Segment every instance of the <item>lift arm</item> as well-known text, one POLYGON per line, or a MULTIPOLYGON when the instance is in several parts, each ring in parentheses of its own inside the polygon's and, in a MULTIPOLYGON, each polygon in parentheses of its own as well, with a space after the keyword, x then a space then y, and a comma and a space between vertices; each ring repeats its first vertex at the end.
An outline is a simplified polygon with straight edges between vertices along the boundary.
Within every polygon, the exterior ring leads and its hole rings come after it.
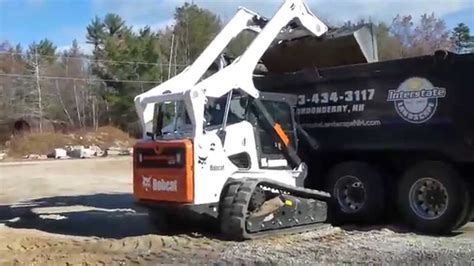
MULTIPOLYGON (((232 64, 223 69, 196 85, 193 89, 201 91, 208 97, 220 97, 234 89, 240 89, 249 95, 254 98, 255 112, 260 113, 260 119, 262 123, 275 140, 285 144, 285 136, 282 136, 281 131, 259 99, 259 92, 255 87, 253 81, 253 72, 259 60, 271 45, 273 41, 277 40, 283 36, 291 36, 292 32, 300 31, 302 27, 318 37, 327 32, 328 27, 315 16, 308 8, 303 0, 286 0, 272 19, 266 25, 263 29, 250 45, 240 58, 236 59, 232 64), (292 22, 296 23, 299 27, 293 28, 287 26, 292 22)), ((288 162, 294 168, 301 164, 301 160, 294 149, 291 146, 285 145, 282 150, 288 162)))
POLYGON ((176 76, 140 95, 135 97, 135 102, 136 110, 140 119, 144 137, 147 131, 151 131, 153 115, 153 106, 147 98, 161 95, 165 92, 173 93, 184 92, 197 83, 214 61, 222 52, 229 43, 241 32, 245 30, 250 30, 256 32, 260 32, 261 28, 266 24, 266 19, 254 12, 244 8, 240 7, 238 11, 235 15, 226 25, 222 30, 200 55, 192 65, 176 76))
POLYGON ((293 21, 299 26, 304 28, 316 36, 320 36, 327 32, 328 27, 315 16, 309 9, 303 0, 286 0, 274 16, 254 40, 240 58, 236 60, 230 65, 203 81, 196 85, 196 88, 203 90, 207 96, 214 97, 220 97, 235 88, 241 89, 257 99, 259 94, 253 83, 253 72, 258 62, 265 52, 271 45, 273 41, 283 36, 287 38, 291 38, 291 33, 299 31, 296 29, 287 29, 288 24, 293 21))

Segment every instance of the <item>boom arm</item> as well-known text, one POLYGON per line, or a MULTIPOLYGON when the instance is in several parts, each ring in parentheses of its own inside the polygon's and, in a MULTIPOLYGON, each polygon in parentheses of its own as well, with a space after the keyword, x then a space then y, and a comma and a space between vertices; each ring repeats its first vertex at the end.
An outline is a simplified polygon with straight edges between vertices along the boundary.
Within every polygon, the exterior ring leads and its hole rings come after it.
POLYGON ((183 92, 190 89, 190 87, 196 84, 214 61, 230 42, 234 38, 241 32, 245 30, 251 30, 257 32, 261 30, 262 20, 264 20, 260 15, 242 7, 241 6, 236 14, 227 24, 223 29, 199 56, 192 65, 176 76, 142 94, 135 97, 135 104, 138 115, 141 122, 144 136, 146 132, 151 130, 151 122, 153 118, 153 107, 149 102, 148 98, 160 95, 168 91, 172 93, 183 92))
MULTIPOLYGON (((314 15, 310 11, 303 0, 286 0, 272 19, 267 24, 246 50, 241 57, 234 61, 232 64, 199 83, 192 89, 195 91, 202 91, 207 97, 219 97, 235 89, 240 89, 254 98, 255 112, 262 114, 261 120, 266 128, 272 135, 275 140, 285 142, 280 134, 278 133, 277 126, 262 103, 259 101, 259 92, 255 87, 253 83, 253 71, 260 58, 261 58, 272 42, 282 36, 290 36, 294 29, 287 29, 288 24, 293 21, 312 33, 317 36, 320 36, 328 30, 327 26, 314 15)), ((301 161, 296 152, 291 146, 284 145, 282 150, 287 160, 293 168, 300 165, 301 161)))
POLYGON ((303 0, 286 0, 272 19, 267 24, 240 58, 236 60, 229 66, 196 85, 196 87, 205 91, 205 94, 212 97, 219 97, 231 90, 235 88, 239 88, 258 99, 258 91, 254 86, 252 79, 255 67, 259 60, 274 40, 283 35, 291 36, 291 32, 282 32, 282 29, 288 25, 293 20, 316 36, 320 36, 328 31, 328 27, 315 16, 309 9, 303 0))

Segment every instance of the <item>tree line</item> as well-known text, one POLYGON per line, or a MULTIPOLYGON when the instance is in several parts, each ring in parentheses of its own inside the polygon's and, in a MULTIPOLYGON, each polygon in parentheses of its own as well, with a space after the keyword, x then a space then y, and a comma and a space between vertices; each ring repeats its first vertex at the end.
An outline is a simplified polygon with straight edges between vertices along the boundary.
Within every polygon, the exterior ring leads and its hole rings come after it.
MULTIPOLYGON (((192 63, 223 26, 224 22, 215 14, 194 4, 186 3, 176 9, 174 14, 175 24, 155 31, 148 26, 136 29, 117 14, 108 14, 103 17, 94 17, 85 29, 87 43, 93 46, 92 55, 85 55, 75 39, 68 50, 60 52, 55 44, 47 39, 32 43, 25 49, 19 44, 13 45, 7 41, 0 43, 0 121, 17 116, 32 116, 61 122, 72 128, 95 128, 105 124, 117 126, 132 133, 138 133, 138 128, 133 99, 136 95, 147 90, 182 71, 185 67, 192 63)), ((433 14, 426 14, 416 19, 411 16, 398 15, 389 23, 375 23, 372 27, 377 38, 379 55, 379 60, 385 60, 429 54, 438 49, 445 49, 456 52, 465 52, 474 51, 474 39, 468 26, 462 23, 449 30, 444 21, 433 14)), ((242 34, 229 45, 226 51, 230 56, 239 55, 251 40, 252 36, 248 34, 242 34)), ((349 21, 340 26, 351 28, 367 23, 362 20, 355 22, 349 21)))

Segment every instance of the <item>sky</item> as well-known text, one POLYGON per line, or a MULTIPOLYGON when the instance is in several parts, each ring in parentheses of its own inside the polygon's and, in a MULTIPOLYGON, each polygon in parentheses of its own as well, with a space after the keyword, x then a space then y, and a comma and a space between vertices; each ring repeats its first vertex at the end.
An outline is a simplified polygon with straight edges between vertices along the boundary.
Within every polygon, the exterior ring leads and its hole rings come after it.
MULTIPOLYGON (((103 17, 106 13, 116 13, 123 17, 129 25, 139 28, 148 25, 155 29, 159 29, 172 24, 175 7, 182 5, 186 0, 0 0, 0 42, 6 40, 14 44, 19 43, 24 47, 33 42, 37 42, 45 38, 52 40, 59 50, 68 49, 73 39, 77 39, 85 53, 90 53, 91 47, 85 43, 86 27, 95 16, 103 17)), ((395 15, 399 14, 406 15, 410 14, 416 18, 425 13, 434 13, 445 20, 448 27, 453 28, 458 22, 463 22, 469 26, 474 34, 474 0, 305 0, 313 13, 332 24, 341 23, 348 20, 355 21, 362 18, 369 20, 390 22, 395 15)), ((209 9, 220 16, 223 21, 229 20, 240 5, 266 16, 271 17, 284 0, 187 0, 203 7, 209 9)))

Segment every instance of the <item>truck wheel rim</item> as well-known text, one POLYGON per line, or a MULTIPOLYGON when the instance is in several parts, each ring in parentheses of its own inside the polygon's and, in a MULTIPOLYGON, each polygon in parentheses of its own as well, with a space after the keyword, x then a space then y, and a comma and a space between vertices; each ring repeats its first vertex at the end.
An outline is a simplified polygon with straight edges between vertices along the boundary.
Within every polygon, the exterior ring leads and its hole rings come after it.
POLYGON ((440 217, 444 214, 448 207, 449 199, 446 187, 442 183, 435 179, 430 177, 425 177, 419 179, 411 186, 409 194, 410 206, 416 215, 424 219, 431 220, 436 219, 440 217))
POLYGON ((347 213, 354 213, 360 210, 364 206, 366 199, 366 193, 365 188, 361 180, 354 176, 348 175, 342 177, 338 179, 335 185, 335 195, 340 206, 343 211, 347 213))

